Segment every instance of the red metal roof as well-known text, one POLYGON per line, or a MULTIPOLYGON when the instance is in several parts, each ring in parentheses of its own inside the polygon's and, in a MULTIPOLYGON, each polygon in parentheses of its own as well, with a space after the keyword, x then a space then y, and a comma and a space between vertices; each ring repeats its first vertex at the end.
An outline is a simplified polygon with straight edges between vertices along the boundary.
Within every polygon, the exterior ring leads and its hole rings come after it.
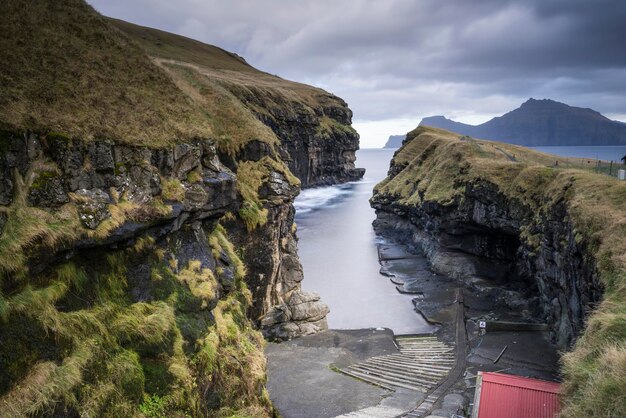
POLYGON ((561 384, 535 379, 497 373, 483 372, 478 403, 478 418, 553 418, 560 410, 558 395, 561 384))

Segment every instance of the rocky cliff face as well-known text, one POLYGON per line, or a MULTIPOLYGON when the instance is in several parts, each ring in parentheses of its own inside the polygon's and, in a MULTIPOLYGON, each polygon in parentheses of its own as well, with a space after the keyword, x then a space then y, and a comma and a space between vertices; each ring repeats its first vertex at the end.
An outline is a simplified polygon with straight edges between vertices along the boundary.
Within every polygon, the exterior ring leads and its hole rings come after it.
MULTIPOLYGON (((452 176, 447 181, 454 185, 455 193, 448 198, 429 197, 421 184, 431 180, 417 176, 414 185, 403 179, 395 181, 407 184, 417 197, 411 199, 390 189, 395 177, 406 175, 405 171, 426 167, 437 158, 432 147, 425 146, 422 155, 411 154, 415 159, 408 163, 404 161, 402 153, 410 153, 409 149, 401 149, 392 160, 386 185, 378 188, 370 201, 377 214, 375 228, 382 233, 391 233, 421 248, 430 260, 435 270, 459 278, 478 278, 491 280, 495 283, 508 283, 517 282, 539 298, 542 319, 552 325, 555 340, 562 349, 568 348, 582 332, 587 314, 600 300, 602 289, 597 268, 597 261, 591 254, 586 241, 581 239, 572 222, 569 206, 558 195, 552 200, 539 197, 543 204, 540 211, 483 175, 471 179, 465 175, 469 169, 469 164, 459 156, 461 167, 458 173, 433 170, 427 176, 452 176)), ((418 136, 414 141, 429 141, 418 136)), ((436 162, 442 169, 442 160, 436 162)))
POLYGON ((491 182, 466 184, 461 198, 444 205, 438 202, 425 200, 418 205, 404 205, 383 194, 375 194, 371 202, 378 215, 373 225, 380 234, 391 234, 417 246, 425 253, 437 272, 463 279, 481 278, 497 283, 519 282, 520 287, 527 289, 529 297, 538 296, 542 320, 552 325, 555 341, 561 349, 569 348, 582 331, 586 315, 600 299, 602 291, 593 259, 589 257, 584 242, 577 241, 566 207, 559 203, 538 218, 534 217, 531 209, 515 199, 510 199, 491 182), (521 235, 532 236, 530 242, 521 235))
POLYGON ((315 294, 301 292, 302 268, 298 260, 293 201, 302 186, 312 186, 356 179, 364 173, 354 167, 354 152, 358 147, 358 134, 349 126, 351 114, 344 101, 322 90, 258 71, 235 54, 187 38, 102 17, 83 0, 42 0, 25 9, 19 0, 0 2, 0 9, 9 26, 0 40, 2 57, 0 111, 0 379, 0 416, 270 416, 274 413, 265 388, 264 337, 281 340, 325 329, 328 309, 315 294))
MULTIPOLYGON (((303 187, 310 187, 328 185, 357 180, 363 177, 365 170, 361 168, 355 168, 356 152, 359 148, 359 135, 351 126, 352 112, 343 100, 326 92, 318 96, 314 105, 276 95, 269 95, 259 89, 249 86, 245 90, 226 83, 227 88, 249 107, 258 119, 270 128, 281 141, 280 154, 294 175, 299 178, 303 187)), ((258 142, 244 149, 239 158, 255 158, 257 154, 266 152, 258 142)))
POLYGON ((57 413, 127 414, 146 392, 164 402, 163 411, 186 411, 192 415, 242 402, 249 404, 253 415, 266 415, 271 407, 268 399, 260 396, 265 379, 260 337, 252 325, 260 326, 268 338, 285 339, 325 329, 328 309, 316 295, 300 291, 302 269, 298 259, 292 204, 300 185, 284 165, 268 156, 238 161, 235 170, 258 175, 255 192, 263 208, 257 224, 245 223, 242 210, 251 204, 241 190, 251 186, 221 162, 212 140, 199 140, 159 149, 121 145, 106 141, 82 142, 59 135, 15 134, 4 131, 0 159, 1 182, 0 265, 2 276, 0 291, 0 365, 4 371, 0 384, 2 416, 20 415, 34 408, 49 411, 52 404, 57 413), (117 372, 100 368, 99 361, 116 353, 127 355, 135 392, 118 388, 99 401, 75 386, 80 381, 93 391, 104 391, 115 382, 117 372), (42 373, 42 366, 51 374, 79 373, 61 389, 53 378, 46 393, 35 392, 28 382, 42 373), (75 405, 72 397, 93 404, 75 405), (235 376, 224 381, 224 373, 235 376))
MULTIPOLYGON (((563 400, 562 416, 582 417, 611 415, 615 411, 614 394, 624 392, 623 372, 626 359, 624 324, 625 315, 626 242, 623 223, 626 200, 626 183, 583 169, 566 169, 554 163, 556 157, 514 145, 477 139, 434 128, 419 127, 408 134, 402 148, 395 153, 387 178, 377 185, 371 202, 377 212, 376 228, 387 231, 422 248, 437 270, 471 281, 470 286, 497 288, 507 306, 519 310, 522 317, 551 323, 555 342, 562 348, 563 400)), ((623 402, 616 408, 623 409, 623 402)))

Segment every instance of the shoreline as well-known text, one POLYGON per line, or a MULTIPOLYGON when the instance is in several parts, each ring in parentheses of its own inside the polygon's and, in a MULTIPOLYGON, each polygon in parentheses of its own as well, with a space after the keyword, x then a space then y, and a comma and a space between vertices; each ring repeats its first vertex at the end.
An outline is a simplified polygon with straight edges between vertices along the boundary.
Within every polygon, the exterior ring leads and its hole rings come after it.
POLYGON ((296 418, 308 416, 332 417, 367 409, 383 416, 396 416, 387 414, 409 413, 420 408, 423 417, 424 408, 433 413, 465 411, 473 400, 475 377, 478 371, 498 371, 549 380, 558 380, 558 358, 555 346, 550 343, 548 333, 544 331, 499 330, 480 335, 476 322, 481 318, 487 318, 494 323, 499 323, 501 318, 510 319, 512 312, 493 308, 492 299, 495 290, 433 273, 424 258, 406 245, 393 242, 385 237, 385 243, 379 246, 379 258, 382 275, 388 278, 391 286, 401 286, 415 293, 413 301, 415 312, 437 327, 430 335, 436 337, 437 342, 453 348, 456 354, 454 376, 444 375, 430 390, 418 391, 394 387, 393 391, 342 374, 341 369, 374 361, 381 356, 399 355, 398 339, 403 337, 388 329, 331 330, 281 343, 269 343, 265 351, 268 359, 268 389, 271 399, 284 418, 296 418), (457 332, 458 321, 462 322, 462 332, 457 332), (462 305, 460 318, 455 305, 462 305), (463 347, 459 347, 459 338, 463 338, 463 347), (506 350, 494 361, 505 345, 506 350))

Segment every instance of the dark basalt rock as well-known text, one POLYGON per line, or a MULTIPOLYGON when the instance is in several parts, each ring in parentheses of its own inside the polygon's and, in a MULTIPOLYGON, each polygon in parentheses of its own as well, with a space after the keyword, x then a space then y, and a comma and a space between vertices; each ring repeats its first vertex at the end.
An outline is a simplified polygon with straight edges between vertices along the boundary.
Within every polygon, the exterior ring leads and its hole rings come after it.
POLYGON ((69 198, 65 189, 63 178, 53 172, 45 171, 39 174, 35 179, 29 190, 29 201, 32 206, 42 206, 57 207, 65 203, 69 202, 69 198))
POLYGON ((586 314, 600 300, 602 289, 595 266, 595 262, 587 250, 586 243, 578 241, 565 204, 558 201, 541 214, 535 214, 530 208, 499 190, 497 186, 484 180, 466 185, 463 197, 445 205, 432 201, 424 201, 416 205, 407 206, 398 202, 395 196, 375 194, 370 201, 378 216, 373 225, 379 233, 390 234, 403 241, 419 247, 427 257, 436 271, 463 279, 488 279, 496 283, 518 283, 520 288, 526 289, 531 298, 535 295, 542 320, 552 325, 553 338, 560 348, 568 348, 583 329, 586 314), (534 237, 531 241, 523 237, 529 234, 534 237))
MULTIPOLYGON (((112 217, 112 206, 127 201, 133 208, 132 217, 125 220, 104 237, 91 237, 85 234, 74 242, 65 243, 54 251, 34 251, 30 258, 29 267, 33 273, 41 273, 59 260, 69 258, 75 253, 131 245, 141 236, 149 235, 156 240, 172 239, 190 225, 197 231, 204 222, 212 223, 227 212, 237 212, 242 203, 242 198, 238 191, 236 174, 222 164, 212 140, 199 140, 162 149, 153 149, 95 141, 87 143, 57 135, 39 136, 30 134, 22 136, 11 136, 9 142, 2 145, 6 151, 0 159, 0 169, 9 174, 0 182, 4 187, 0 192, 7 204, 12 202, 16 182, 25 185, 29 204, 52 211, 66 204, 74 205, 81 225, 95 231, 102 222, 112 217), (156 208, 162 204, 162 179, 178 179, 184 196, 180 202, 166 202, 172 207, 164 211, 156 208), (188 177, 192 170, 196 175, 188 177)), ((294 310, 293 319, 269 325, 264 331, 268 338, 279 339, 290 338, 324 329, 327 307, 316 297, 298 298, 303 274, 297 253, 292 204, 300 189, 279 172, 271 171, 258 191, 267 211, 267 222, 253 231, 248 231, 241 221, 236 219, 228 227, 230 238, 243 252, 248 271, 247 282, 256 302, 251 309, 251 315, 261 327, 266 314, 272 316, 276 309, 294 310)), ((232 289, 235 283, 234 267, 227 254, 222 254, 216 265, 211 265, 210 269, 219 269, 222 289, 232 289)), ((256 161, 271 154, 269 147, 254 140, 244 151, 245 157, 256 161)), ((177 252, 177 259, 185 259, 186 254, 200 260, 203 252, 190 247, 177 252)), ((150 296, 139 283, 134 291, 137 300, 149 300, 150 296)), ((4 227, 8 215, 0 211, 0 232, 4 227)), ((137 277, 144 277, 146 272, 137 266, 137 277)))
POLYGON ((266 143, 258 140, 254 140, 245 144, 241 151, 237 154, 237 160, 242 161, 260 161, 263 157, 272 155, 272 151, 270 146, 266 143))
POLYGON ((111 201, 110 195, 99 189, 88 190, 82 189, 76 193, 79 197, 77 204, 78 213, 81 221, 84 226, 90 229, 96 229, 101 222, 111 216, 107 206, 111 201))
POLYGON ((259 194, 265 198, 270 198, 277 199, 275 198, 291 199, 295 198, 299 192, 299 188, 297 186, 291 185, 283 174, 273 171, 269 175, 268 181, 260 188, 259 194))
MULTIPOLYGON (((282 142, 278 151, 294 175, 300 179, 303 188, 317 186, 328 185, 358 180, 363 176, 365 170, 355 168, 355 153, 359 148, 359 137, 357 132, 350 127, 351 123, 352 113, 343 100, 331 95, 327 95, 328 104, 313 109, 305 106, 298 102, 290 102, 283 98, 280 106, 276 106, 275 100, 279 98, 255 91, 252 87, 244 91, 233 91, 245 103, 254 103, 256 107, 264 109, 264 113, 256 112, 256 117, 269 127, 282 142), (323 126, 326 122, 330 126, 323 126)), ((265 155, 270 155, 269 146, 259 141, 250 141, 239 153, 236 159, 257 161, 265 155)), ((233 167, 224 159, 226 166, 233 167)))

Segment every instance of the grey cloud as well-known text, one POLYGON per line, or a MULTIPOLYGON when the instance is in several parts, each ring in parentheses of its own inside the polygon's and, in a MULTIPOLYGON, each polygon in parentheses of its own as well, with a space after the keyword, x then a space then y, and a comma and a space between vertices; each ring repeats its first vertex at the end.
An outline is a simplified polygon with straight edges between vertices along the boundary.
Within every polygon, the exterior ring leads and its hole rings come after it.
POLYGON ((495 115, 510 110, 531 96, 551 98, 579 106, 590 107, 608 114, 625 114, 626 105, 626 2, 619 0, 531 0, 523 1, 501 0, 446 1, 434 0, 344 0, 340 2, 328 0, 285 1, 221 0, 91 0, 92 4, 104 14, 188 36, 237 52, 258 68, 284 77, 322 86, 347 100, 358 120, 376 120, 395 119, 441 113, 449 115, 495 115))

